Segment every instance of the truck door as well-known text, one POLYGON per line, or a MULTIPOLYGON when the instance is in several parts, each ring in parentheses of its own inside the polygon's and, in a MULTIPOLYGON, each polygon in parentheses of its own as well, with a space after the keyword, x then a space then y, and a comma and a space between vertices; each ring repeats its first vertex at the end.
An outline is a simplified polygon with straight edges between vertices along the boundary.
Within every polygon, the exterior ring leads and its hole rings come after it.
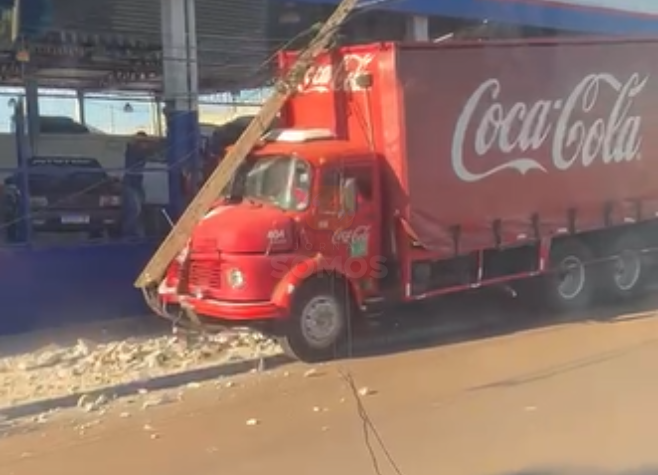
POLYGON ((379 284, 386 271, 382 257, 381 238, 381 207, 376 197, 377 193, 376 186, 377 182, 375 169, 371 164, 365 165, 355 165, 346 169, 343 184, 344 207, 349 208, 352 204, 354 216, 351 228, 351 241, 347 266, 352 273, 367 271, 359 281, 365 295, 378 293, 379 284))
POLYGON ((374 167, 369 164, 351 164, 340 169, 325 170, 323 182, 327 185, 333 182, 334 197, 337 201, 337 209, 340 217, 330 231, 327 253, 339 258, 343 272, 359 283, 365 295, 374 294, 378 289, 378 280, 383 277, 384 268, 381 256, 381 223, 380 206, 378 206, 375 172, 374 167))

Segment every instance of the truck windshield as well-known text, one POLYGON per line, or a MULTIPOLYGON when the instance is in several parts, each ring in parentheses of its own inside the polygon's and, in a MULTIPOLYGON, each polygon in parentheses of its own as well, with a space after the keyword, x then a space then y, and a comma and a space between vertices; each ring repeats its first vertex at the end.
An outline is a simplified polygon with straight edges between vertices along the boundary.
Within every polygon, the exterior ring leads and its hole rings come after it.
POLYGON ((244 198, 265 201, 286 210, 302 210, 308 206, 311 182, 311 169, 307 162, 296 157, 284 155, 250 157, 238 171, 233 181, 230 194, 232 198, 244 198))

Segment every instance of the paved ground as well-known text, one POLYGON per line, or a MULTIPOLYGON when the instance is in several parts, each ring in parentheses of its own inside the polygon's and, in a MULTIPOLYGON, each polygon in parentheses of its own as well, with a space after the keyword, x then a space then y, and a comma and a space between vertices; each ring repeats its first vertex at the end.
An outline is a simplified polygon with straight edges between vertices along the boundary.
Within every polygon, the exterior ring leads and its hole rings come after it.
POLYGON ((224 380, 187 390, 181 399, 144 411, 136 409, 134 401, 118 401, 101 415, 68 413, 0 440, 0 473, 4 475, 124 475, 297 474, 304 475, 373 474, 457 475, 621 473, 637 469, 643 475, 658 471, 658 319, 643 313, 630 318, 573 323, 430 348, 356 360, 314 368, 292 365, 259 375, 244 376, 227 385, 224 380), (385 448, 368 427, 368 420, 376 428, 385 448), (364 405, 367 414, 359 414, 359 403, 364 405))

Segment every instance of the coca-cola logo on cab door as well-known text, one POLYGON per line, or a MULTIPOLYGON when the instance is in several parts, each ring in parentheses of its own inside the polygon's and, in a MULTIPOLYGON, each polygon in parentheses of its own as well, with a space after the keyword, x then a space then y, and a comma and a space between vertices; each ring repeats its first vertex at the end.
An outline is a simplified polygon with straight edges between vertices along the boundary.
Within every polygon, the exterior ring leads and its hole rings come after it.
POLYGON ((482 83, 467 100, 458 118, 453 135, 451 155, 453 170, 460 179, 467 182, 475 182, 505 170, 512 170, 525 174, 533 170, 548 173, 548 166, 564 172, 575 166, 588 167, 598 162, 605 164, 633 161, 641 158, 642 130, 642 117, 633 113, 634 102, 648 84, 649 76, 636 73, 622 80, 612 74, 597 73, 585 76, 566 97, 542 99, 531 102, 512 102, 504 99, 504 90, 499 79, 490 79, 482 83), (483 167, 482 159, 491 155, 504 156, 503 162, 497 161, 489 167, 483 167))
POLYGON ((350 229, 338 230, 332 235, 331 243, 336 246, 353 244, 360 241, 367 242, 370 236, 371 226, 369 225, 360 225, 350 229))

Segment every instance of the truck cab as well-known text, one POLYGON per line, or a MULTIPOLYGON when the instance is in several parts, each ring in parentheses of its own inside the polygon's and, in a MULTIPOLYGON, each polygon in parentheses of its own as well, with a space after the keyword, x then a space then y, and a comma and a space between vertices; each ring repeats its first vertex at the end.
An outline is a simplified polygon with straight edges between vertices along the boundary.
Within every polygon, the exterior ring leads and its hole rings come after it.
POLYGON ((222 196, 196 227, 187 245, 170 267, 158 290, 161 313, 174 320, 186 319, 203 324, 256 326, 277 335, 285 349, 295 357, 306 360, 330 358, 344 336, 353 312, 358 312, 366 300, 379 295, 381 278, 387 273, 381 247, 382 219, 380 201, 380 172, 376 155, 368 149, 337 138, 327 129, 280 129, 268 134, 242 165, 222 196))

